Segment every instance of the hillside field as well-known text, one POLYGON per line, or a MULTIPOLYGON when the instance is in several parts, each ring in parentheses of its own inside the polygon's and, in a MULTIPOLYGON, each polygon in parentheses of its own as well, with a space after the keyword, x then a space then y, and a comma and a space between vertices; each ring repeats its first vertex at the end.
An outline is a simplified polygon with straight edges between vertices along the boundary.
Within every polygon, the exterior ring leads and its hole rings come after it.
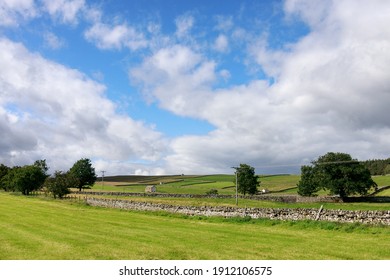
MULTIPOLYGON (((221 175, 207 175, 203 176, 189 175, 152 176, 106 176, 103 183, 100 177, 91 190, 96 191, 109 191, 130 192, 141 193, 145 191, 145 186, 150 185, 156 185, 159 193, 203 194, 212 189, 218 190, 218 194, 224 194, 231 195, 235 194, 235 175, 221 175)), ((259 190, 266 189, 279 195, 284 194, 297 194, 297 184, 300 179, 300 175, 288 174, 281 174, 279 175, 260 175, 259 179, 260 183, 259 190)), ((379 187, 390 186, 390 176, 373 176, 373 180, 377 183, 379 187)), ((389 195, 388 190, 378 194, 376 195, 389 195)), ((326 195, 326 191, 321 191, 318 195, 326 195)))
POLYGON ((386 260, 390 259, 390 227, 366 226, 355 224, 342 224, 323 222, 287 222, 267 220, 248 220, 236 218, 227 219, 219 218, 191 217, 170 214, 128 211, 92 207, 76 202, 37 197, 30 197, 0 192, 0 239, 1 245, 0 260, 24 260, 67 259, 82 260, 93 259, 118 260, 127 259, 131 260, 140 259, 200 259, 205 260, 218 259, 222 260, 229 259, 302 259, 337 260, 335 259, 386 260))

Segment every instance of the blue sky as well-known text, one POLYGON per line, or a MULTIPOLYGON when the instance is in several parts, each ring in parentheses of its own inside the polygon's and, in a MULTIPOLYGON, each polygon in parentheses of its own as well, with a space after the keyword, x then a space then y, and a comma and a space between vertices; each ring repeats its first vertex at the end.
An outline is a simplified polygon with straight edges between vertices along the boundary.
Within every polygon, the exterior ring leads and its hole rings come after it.
POLYGON ((0 162, 10 165, 28 164, 37 159, 45 158, 53 170, 66 170, 81 157, 92 158, 97 170, 106 170, 111 174, 202 174, 231 172, 230 167, 242 163, 252 164, 259 173, 298 172, 300 166, 329 151, 350 153, 353 157, 361 159, 389 157, 390 144, 386 140, 390 132, 390 124, 387 117, 387 105, 389 101, 390 56, 386 50, 390 43, 388 14, 390 6, 386 1, 321 1, 297 0, 275 1, 154 1, 21 0, 15 1, 1 0, 0 5, 0 110, 0 127, 3 137, 0 141, 0 162))

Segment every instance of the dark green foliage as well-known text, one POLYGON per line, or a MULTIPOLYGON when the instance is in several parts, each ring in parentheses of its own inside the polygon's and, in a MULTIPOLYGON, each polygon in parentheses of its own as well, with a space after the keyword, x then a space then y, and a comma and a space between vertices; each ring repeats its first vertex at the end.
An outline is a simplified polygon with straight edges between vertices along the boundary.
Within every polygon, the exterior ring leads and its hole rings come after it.
POLYGON ((390 174, 390 164, 387 164, 387 165, 384 170, 384 175, 390 174))
POLYGON ((96 181, 97 177, 95 171, 95 169, 93 168, 90 160, 86 158, 77 161, 72 167, 69 172, 71 174, 76 178, 78 179, 78 187, 80 191, 85 186, 92 186, 96 181))
POLYGON ((301 169, 302 173, 302 177, 298 185, 298 193, 301 195, 308 196, 312 195, 320 189, 328 190, 331 195, 339 195, 341 198, 355 194, 366 195, 371 188, 376 186, 375 182, 372 180, 370 172, 365 166, 354 159, 349 154, 341 153, 328 153, 319 157, 318 160, 312 162, 313 166, 303 166, 301 169))
POLYGON ((297 183, 298 189, 298 194, 302 196, 314 196, 317 194, 315 194, 319 189, 319 183, 318 181, 313 167, 309 166, 302 166, 301 169, 301 180, 297 183))
POLYGON ((3 179, 8 173, 11 169, 7 166, 3 164, 0 164, 0 188, 3 188, 5 191, 6 189, 2 182, 3 179))
POLYGON ((49 168, 46 163, 46 160, 44 159, 42 160, 36 160, 33 165, 40 168, 42 172, 43 173, 47 175, 47 170, 48 172, 49 168))
POLYGON ((1 179, 1 187, 6 191, 16 191, 15 189, 14 178, 16 174, 16 169, 21 168, 17 166, 12 168, 11 168, 5 173, 1 179))
POLYGON ((18 191, 25 195, 29 195, 32 191, 39 190, 42 186, 47 176, 40 167, 33 165, 25 165, 27 166, 13 168, 3 177, 2 182, 3 188, 7 191, 18 191))
POLYGON ((60 171, 56 171, 53 177, 50 177, 45 180, 44 186, 48 192, 50 192, 53 196, 55 198, 60 197, 58 198, 63 198, 65 195, 70 193, 70 192, 69 188, 78 186, 78 180, 73 175, 68 172, 69 173, 64 173, 60 171))
POLYGON ((207 194, 205 195, 218 195, 218 190, 216 189, 211 189, 205 193, 207 194))
POLYGON ((368 160, 363 162, 364 166, 370 171, 371 175, 383 175, 390 174, 390 158, 386 158, 388 159, 376 159, 368 160))
POLYGON ((240 164, 240 166, 236 168, 238 185, 238 192, 244 195, 248 194, 252 195, 257 193, 258 189, 256 188, 258 187, 260 183, 258 180, 259 176, 255 175, 255 169, 252 167, 246 164, 240 164))

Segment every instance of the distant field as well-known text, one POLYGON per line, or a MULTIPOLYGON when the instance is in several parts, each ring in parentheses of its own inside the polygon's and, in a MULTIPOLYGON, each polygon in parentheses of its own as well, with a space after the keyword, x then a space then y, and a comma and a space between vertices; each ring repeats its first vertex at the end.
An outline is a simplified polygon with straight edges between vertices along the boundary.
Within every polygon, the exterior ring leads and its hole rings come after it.
MULTIPOLYGON (((235 194, 235 175, 221 175, 207 175, 203 176, 187 175, 182 176, 178 175, 172 176, 125 176, 105 177, 104 187, 100 180, 98 180, 92 190, 109 191, 140 192, 144 192, 145 186, 148 185, 157 185, 158 192, 165 193, 203 194, 204 194, 211 189, 217 189, 219 194, 235 194)), ((300 178, 300 175, 276 175, 272 176, 260 176, 261 183, 259 189, 267 189, 271 191, 283 191, 296 193, 296 190, 291 191, 290 189, 295 187, 300 178)))
MULTIPOLYGON (((98 191, 114 191, 140 193, 144 192, 146 185, 156 185, 159 193, 199 194, 203 194, 212 189, 216 189, 219 194, 231 195, 235 194, 235 175, 207 175, 203 176, 191 175, 153 176, 123 176, 105 177, 104 186, 99 179, 91 190, 98 191)), ((283 174, 281 175, 261 175, 259 179, 261 183, 260 184, 259 190, 266 189, 277 194, 297 194, 297 184, 300 179, 300 175, 293 175, 283 174)), ((373 176, 373 180, 381 187, 390 185, 390 176, 373 176)), ((379 196, 390 196, 390 190, 386 190, 377 194, 379 196)), ((318 195, 327 195, 327 191, 320 191, 318 195)))
POLYGON ((72 259, 76 260, 99 259, 109 260, 180 259, 222 260, 229 259, 271 260, 306 259, 330 260, 334 259, 357 260, 390 260, 390 228, 336 223, 303 221, 297 222, 287 222, 267 220, 256 220, 191 217, 158 213, 134 212, 92 207, 66 201, 20 196, 0 192, 0 239, 1 245, 0 260, 19 260, 72 259))
POLYGON ((374 181, 379 185, 377 186, 390 186, 390 175, 385 175, 387 176, 374 176, 372 177, 374 181))

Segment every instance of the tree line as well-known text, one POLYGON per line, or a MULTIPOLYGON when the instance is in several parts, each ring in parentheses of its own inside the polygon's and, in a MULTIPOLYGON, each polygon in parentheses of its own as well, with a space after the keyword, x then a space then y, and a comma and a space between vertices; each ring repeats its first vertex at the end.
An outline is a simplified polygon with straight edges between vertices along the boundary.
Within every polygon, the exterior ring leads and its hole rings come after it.
MULTIPOLYGON (((377 189, 376 183, 372 180, 371 175, 390 174, 390 159, 380 160, 370 160, 362 162, 352 158, 350 154, 330 152, 313 161, 311 165, 305 165, 301 167, 301 180, 297 183, 298 190, 298 194, 302 196, 315 196, 321 190, 327 190, 329 194, 344 197, 352 195, 366 195, 372 188, 377 189)), ((37 160, 31 165, 8 167, 0 163, 0 189, 13 192, 17 191, 28 196, 31 192, 42 189, 52 194, 54 198, 61 198, 70 192, 69 188, 79 188, 80 192, 84 186, 90 186, 94 184, 97 178, 95 171, 89 159, 84 158, 75 162, 68 172, 56 171, 50 177, 48 174, 48 168, 45 160, 37 160)), ((252 195, 257 193, 260 184, 259 177, 255 173, 255 168, 241 163, 239 167, 235 167, 236 171, 238 192, 244 195, 248 194, 252 195)))
POLYGON ((97 178, 95 171, 91 163, 90 159, 82 158, 74 163, 74 164, 67 172, 59 171, 55 171, 54 174, 50 175, 48 173, 49 168, 46 163, 46 160, 38 160, 30 165, 9 167, 3 164, 0 164, 0 188, 8 192, 20 192, 24 195, 28 195, 32 192, 40 190, 43 190, 49 193, 55 198, 63 198, 65 195, 70 193, 70 188, 79 188, 80 192, 83 187, 93 185, 97 178))
POLYGON ((386 158, 388 159, 375 159, 364 161, 362 162, 365 167, 370 171, 371 175, 385 175, 390 174, 390 158, 386 158))
MULTIPOLYGON (((329 152, 326 154, 318 157, 318 159, 311 162, 311 165, 305 165, 301 167, 301 178, 297 185, 298 189, 298 194, 302 196, 316 196, 319 191, 324 190, 330 195, 336 195, 342 198, 354 195, 366 195, 372 190, 377 190, 377 185, 370 176, 375 175, 381 175, 390 174, 390 159, 380 160, 370 160, 362 162, 352 158, 352 156, 346 153, 339 153, 329 152)), ((248 194, 252 195, 258 192, 257 188, 260 183, 259 178, 255 173, 254 168, 246 164, 241 164, 236 169, 238 192, 244 195, 248 194)))

